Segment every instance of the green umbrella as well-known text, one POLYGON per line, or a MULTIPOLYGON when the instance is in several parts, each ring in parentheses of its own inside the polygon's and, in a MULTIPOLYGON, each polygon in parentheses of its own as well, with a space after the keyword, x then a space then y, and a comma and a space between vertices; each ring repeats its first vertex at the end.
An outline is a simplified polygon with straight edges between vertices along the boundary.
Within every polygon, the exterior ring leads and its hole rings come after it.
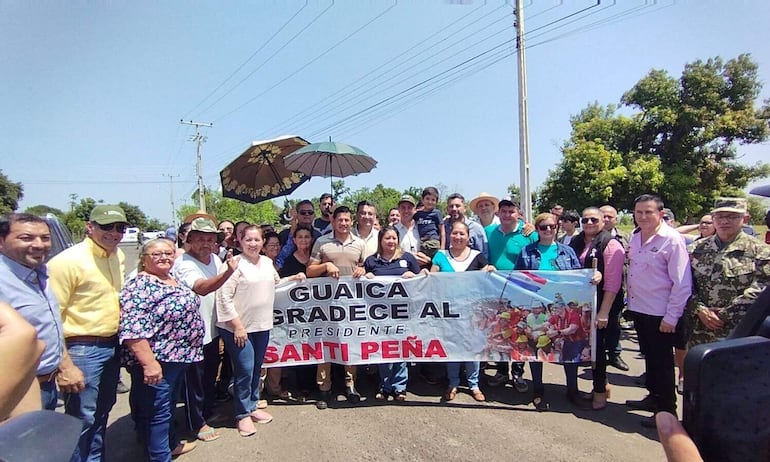
POLYGON ((328 141, 310 144, 301 148, 286 156, 285 165, 290 170, 303 173, 311 177, 317 176, 335 178, 341 178, 371 171, 378 162, 360 149, 354 146, 337 142, 328 141))

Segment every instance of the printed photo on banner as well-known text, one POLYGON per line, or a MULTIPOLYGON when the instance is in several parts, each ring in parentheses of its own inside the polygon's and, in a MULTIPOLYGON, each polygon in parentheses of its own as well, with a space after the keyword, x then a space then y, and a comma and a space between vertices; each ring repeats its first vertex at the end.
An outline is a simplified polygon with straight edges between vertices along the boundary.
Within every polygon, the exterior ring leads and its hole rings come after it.
POLYGON ((274 325, 265 360, 266 366, 306 364, 329 362, 344 364, 372 364, 405 360, 418 362, 433 361, 505 361, 588 362, 593 360, 595 301, 595 287, 590 284, 592 269, 554 272, 518 271, 439 273, 407 279, 379 277, 373 279, 319 278, 285 284, 277 288, 274 311, 274 325))

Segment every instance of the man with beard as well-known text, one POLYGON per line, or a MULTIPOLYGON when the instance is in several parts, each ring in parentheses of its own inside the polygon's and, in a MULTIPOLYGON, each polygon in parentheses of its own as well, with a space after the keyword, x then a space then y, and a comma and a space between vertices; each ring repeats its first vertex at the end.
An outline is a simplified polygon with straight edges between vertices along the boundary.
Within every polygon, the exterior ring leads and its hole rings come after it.
MULTIPOLYGON (((447 208, 448 218, 444 219, 444 224, 446 236, 451 234, 452 225, 456 222, 460 221, 464 223, 468 226, 469 230, 470 248, 477 250, 485 257, 489 256, 488 252, 487 237, 483 227, 478 223, 467 218, 465 214, 466 210, 465 206, 464 197, 458 193, 452 193, 447 198, 447 208)), ((446 244, 446 249, 449 249, 450 243, 448 238, 446 244)))
POLYGON ((332 231, 332 214, 334 207, 334 201, 333 196, 329 193, 323 193, 319 199, 319 205, 321 216, 313 221, 313 227, 320 235, 324 235, 332 231))

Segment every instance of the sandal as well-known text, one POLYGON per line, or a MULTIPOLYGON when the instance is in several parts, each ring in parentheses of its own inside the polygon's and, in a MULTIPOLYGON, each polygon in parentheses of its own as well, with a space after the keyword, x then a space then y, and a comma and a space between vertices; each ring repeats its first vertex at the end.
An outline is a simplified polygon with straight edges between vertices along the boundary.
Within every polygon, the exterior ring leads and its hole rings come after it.
POLYGON ((172 457, 176 457, 187 453, 195 449, 197 445, 193 442, 180 442, 174 450, 172 450, 171 455, 172 457))
POLYGON ((386 393, 381 389, 376 393, 375 398, 376 400, 381 401, 387 401, 388 397, 387 393, 386 393))
POLYGON ((446 401, 451 401, 455 399, 457 394, 457 388, 455 387, 450 387, 445 393, 444 397, 446 401))
POLYGON ((475 388, 471 390, 472 397, 473 397, 475 401, 482 402, 486 401, 485 395, 483 393, 479 388, 475 388))
POLYGON ((239 420, 237 424, 238 433, 242 437, 248 437, 252 436, 256 433, 256 429, 250 417, 246 417, 239 420))
POLYGON ((397 391, 399 392, 394 392, 393 396, 395 401, 402 402, 406 401, 407 394, 406 391, 397 391))
POLYGON ((208 430, 203 430, 204 426, 197 434, 197 439, 204 442, 209 442, 214 441, 220 438, 221 434, 219 433, 213 428, 206 425, 208 428, 208 430))
POLYGON ((534 396, 532 403, 535 408, 538 412, 544 412, 549 410, 550 409, 550 405, 540 396, 536 396, 535 398, 534 396))

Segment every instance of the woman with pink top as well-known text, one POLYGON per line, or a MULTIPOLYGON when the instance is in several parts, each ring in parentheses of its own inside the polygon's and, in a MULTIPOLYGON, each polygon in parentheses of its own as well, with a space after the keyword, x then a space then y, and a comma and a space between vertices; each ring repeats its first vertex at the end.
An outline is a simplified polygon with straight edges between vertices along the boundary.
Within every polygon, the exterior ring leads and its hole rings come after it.
POLYGON ((603 214, 596 206, 583 209, 581 221, 583 231, 572 239, 569 245, 573 248, 584 268, 593 268, 595 259, 597 269, 603 276, 597 287, 597 297, 598 311, 596 319, 597 334, 596 349, 596 360, 593 372, 593 399, 592 406, 594 410, 604 409, 610 393, 606 370, 608 353, 617 345, 620 333, 619 316, 623 306, 622 282, 625 253, 623 246, 607 231, 603 230, 603 214))
MULTIPOLYGON (((217 326, 233 364, 235 398, 234 403, 238 433, 245 438, 256 433, 255 423, 263 424, 272 421, 272 416, 266 412, 258 409, 260 381, 260 372, 273 324, 273 309, 275 294, 275 285, 281 281, 270 257, 260 254, 264 243, 262 231, 258 226, 250 225, 243 229, 240 240, 243 253, 236 269, 227 281, 217 292, 217 326)), ((296 276, 288 279, 301 279, 303 276, 296 276)))

